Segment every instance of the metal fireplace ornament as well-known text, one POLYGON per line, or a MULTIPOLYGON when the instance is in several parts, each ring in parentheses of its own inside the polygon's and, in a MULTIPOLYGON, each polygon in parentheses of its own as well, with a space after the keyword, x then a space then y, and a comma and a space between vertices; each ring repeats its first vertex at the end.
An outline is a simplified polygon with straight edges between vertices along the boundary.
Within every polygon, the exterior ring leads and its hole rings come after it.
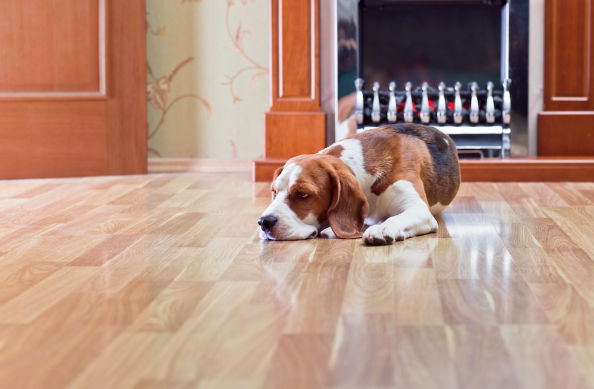
POLYGON ((338 60, 337 101, 337 140, 351 133, 387 124, 412 122, 432 125, 450 135, 455 141, 461 157, 507 157, 512 151, 512 136, 518 138, 513 145, 514 155, 522 155, 526 149, 528 4, 527 0, 359 0, 338 0, 337 15, 338 60), (514 35, 512 53, 510 57, 510 31, 513 27, 514 35))

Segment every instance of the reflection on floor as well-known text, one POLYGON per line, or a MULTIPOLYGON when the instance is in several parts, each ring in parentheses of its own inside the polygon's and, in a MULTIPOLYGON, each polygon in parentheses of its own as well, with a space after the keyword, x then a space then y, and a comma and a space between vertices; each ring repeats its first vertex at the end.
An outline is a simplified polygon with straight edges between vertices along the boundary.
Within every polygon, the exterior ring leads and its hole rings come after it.
POLYGON ((78 179, 10 181, 0 183, 0 387, 11 387, 146 388, 226 387, 235 388, 341 387, 466 388, 594 388, 594 183, 527 184, 464 184, 454 204, 441 215, 439 233, 411 239, 388 247, 363 247, 360 240, 314 240, 295 242, 259 242, 256 219, 269 200, 268 184, 252 184, 246 174, 182 174, 78 179))

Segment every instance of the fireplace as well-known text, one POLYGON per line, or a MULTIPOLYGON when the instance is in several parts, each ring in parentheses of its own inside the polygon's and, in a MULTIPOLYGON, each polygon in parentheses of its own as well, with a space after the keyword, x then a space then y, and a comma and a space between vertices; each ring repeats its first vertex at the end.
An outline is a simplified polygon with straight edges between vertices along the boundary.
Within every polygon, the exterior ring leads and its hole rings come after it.
POLYGON ((527 125, 528 95, 528 0, 337 0, 336 17, 337 50, 336 111, 335 136, 338 140, 352 133, 386 124, 411 122, 432 125, 449 134, 456 142, 461 158, 527 156, 529 139, 527 125))
MULTIPOLYGON (((528 16, 528 0, 473 0, 401 0, 374 2, 367 0, 270 0, 270 109, 265 115, 265 141, 264 156, 253 163, 253 180, 270 181, 274 171, 295 155, 315 153, 349 131, 347 119, 354 116, 357 95, 354 81, 359 77, 366 81, 361 89, 364 99, 370 100, 373 109, 373 85, 377 80, 380 120, 387 120, 387 110, 390 106, 390 81, 396 82, 394 94, 404 106, 398 105, 396 118, 397 122, 403 121, 407 81, 411 82, 411 103, 414 121, 420 120, 417 106, 423 107, 423 82, 427 82, 427 107, 433 105, 430 120, 436 120, 439 103, 439 79, 444 78, 444 96, 451 104, 452 80, 444 73, 433 76, 425 71, 424 77, 415 79, 408 73, 401 79, 393 75, 368 81, 358 73, 359 5, 363 3, 384 8, 403 6, 420 7, 437 6, 460 7, 466 5, 491 7, 500 18, 504 7, 508 6, 509 43, 508 47, 511 109, 510 118, 511 155, 526 158, 497 158, 463 159, 459 162, 463 181, 570 181, 591 180, 594 170, 592 125, 594 118, 594 77, 590 77, 594 62, 594 29, 589 28, 594 15, 590 2, 547 0, 530 2, 530 16, 528 16), (528 69, 528 29, 530 29, 530 80, 527 92, 528 69), (338 104, 337 91, 344 103, 351 99, 351 104, 338 104), (530 105, 526 97, 529 90, 530 105), (337 33, 339 44, 336 51, 337 33), (528 104, 528 126, 526 117, 528 104)), ((460 84, 460 97, 473 95, 467 80, 475 81, 479 110, 478 125, 485 125, 486 109, 485 80, 473 75, 468 78, 454 77, 460 84)), ((498 75, 492 82, 494 111, 503 107, 494 97, 503 96, 502 74, 498 75)), ((421 42, 417 37, 404 32, 392 36, 421 42)), ((474 154, 499 156, 496 151, 477 149, 474 154)), ((454 123, 453 128, 469 126, 470 118, 463 118, 463 123, 454 123)), ((465 46, 469 55, 479 52, 465 46)), ((499 59, 507 53, 499 48, 499 59)), ((395 40, 390 50, 399 49, 395 40)), ((353 132, 359 129, 355 120, 353 132)), ((469 111, 471 103, 463 109, 469 111)), ((421 25, 414 30, 423 30, 421 25)))

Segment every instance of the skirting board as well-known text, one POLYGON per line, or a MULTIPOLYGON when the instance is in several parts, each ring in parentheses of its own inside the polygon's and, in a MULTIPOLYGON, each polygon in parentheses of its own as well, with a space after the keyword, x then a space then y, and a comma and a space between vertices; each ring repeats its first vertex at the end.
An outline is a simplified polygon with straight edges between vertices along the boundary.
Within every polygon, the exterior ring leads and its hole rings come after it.
MULTIPOLYGON (((575 182, 594 181, 594 158, 516 158, 508 159, 460 160, 462 181, 469 182, 511 182, 515 181, 528 182, 539 182, 570 181, 575 182)), ((252 180, 257 182, 262 181, 270 181, 275 170, 284 165, 285 160, 279 159, 253 160, 252 169, 252 180)))
POLYGON ((148 158, 148 171, 150 174, 169 173, 189 173, 193 172, 210 173, 249 173, 252 160, 244 160, 228 159, 224 160, 216 159, 190 158, 148 158))

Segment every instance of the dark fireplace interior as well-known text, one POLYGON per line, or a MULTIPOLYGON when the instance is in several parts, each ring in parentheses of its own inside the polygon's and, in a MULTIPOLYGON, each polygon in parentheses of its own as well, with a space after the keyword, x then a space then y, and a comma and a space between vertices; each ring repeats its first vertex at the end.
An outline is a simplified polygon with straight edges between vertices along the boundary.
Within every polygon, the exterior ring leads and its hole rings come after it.
POLYGON ((433 125, 449 133, 456 141, 462 156, 484 157, 525 155, 527 149, 528 43, 528 0, 338 0, 337 15, 338 61, 337 98, 337 126, 358 131, 384 124, 407 121, 433 125), (507 78, 511 80, 508 88, 511 99, 511 113, 506 116, 504 106, 504 82, 507 78), (357 116, 357 107, 353 107, 353 116, 345 117, 346 105, 360 104, 355 101, 362 101, 363 107, 357 116), (405 87, 408 82, 411 86, 408 98, 412 103, 412 116, 406 112, 407 96, 405 87), (357 100, 356 79, 360 82, 362 100, 357 100), (492 86, 490 111, 488 105, 489 94, 487 86, 490 81, 492 86), (446 103, 440 105, 439 83, 443 83, 441 98, 446 103), (457 93, 460 101, 458 111, 454 107, 457 93), (460 85, 459 92, 454 91, 456 83, 460 85), (438 113, 438 106, 446 108, 438 113), (458 122, 453 118, 462 115, 458 122), (443 120, 437 119, 440 112, 443 120))
POLYGON ((498 81, 500 77, 501 48, 501 11, 496 7, 488 7, 473 5, 446 6, 442 5, 424 6, 401 5, 388 7, 361 7, 359 67, 363 79, 376 81, 386 85, 393 80, 399 85, 404 85, 408 80, 414 85, 420 85, 424 82, 436 86, 442 81, 449 85, 453 85, 458 81, 465 84, 475 81, 482 85, 490 81, 498 81))

